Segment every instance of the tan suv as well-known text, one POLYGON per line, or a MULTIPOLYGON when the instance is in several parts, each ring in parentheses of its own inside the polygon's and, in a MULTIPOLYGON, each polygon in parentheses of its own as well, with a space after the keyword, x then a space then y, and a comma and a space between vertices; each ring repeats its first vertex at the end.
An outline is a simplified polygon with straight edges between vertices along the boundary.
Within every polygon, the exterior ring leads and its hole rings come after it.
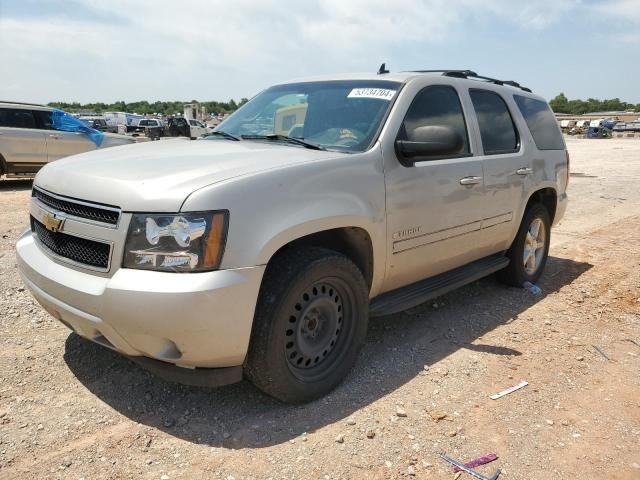
POLYGON ((132 143, 136 140, 119 135, 105 134, 99 147, 85 133, 79 132, 63 131, 55 129, 52 120, 53 109, 38 105, 4 102, 0 102, 0 175, 31 175, 35 173, 46 164, 64 157, 96 149, 132 143))
POLYGON ((303 402, 325 394, 339 384, 352 367, 366 335, 369 316, 399 312, 494 272, 510 286, 536 282, 545 267, 552 225, 562 219, 567 203, 568 157, 560 129, 546 101, 518 84, 481 77, 468 70, 351 75, 284 83, 264 90, 221 124, 208 138, 191 142, 151 142, 113 150, 79 155, 45 166, 35 178, 30 210, 30 227, 17 242, 18 267, 28 288, 47 311, 81 336, 130 357, 161 374, 185 383, 219 385, 247 378, 268 394, 287 402, 303 402))

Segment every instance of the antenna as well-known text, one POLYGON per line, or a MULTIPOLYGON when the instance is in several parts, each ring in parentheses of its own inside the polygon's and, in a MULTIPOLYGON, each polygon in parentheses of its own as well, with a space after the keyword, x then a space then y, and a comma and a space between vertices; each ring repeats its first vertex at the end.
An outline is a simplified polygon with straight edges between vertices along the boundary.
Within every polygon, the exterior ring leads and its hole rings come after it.
POLYGON ((390 72, 390 71, 386 69, 386 63, 382 63, 379 68, 378 72, 377 73, 378 75, 391 73, 390 72))

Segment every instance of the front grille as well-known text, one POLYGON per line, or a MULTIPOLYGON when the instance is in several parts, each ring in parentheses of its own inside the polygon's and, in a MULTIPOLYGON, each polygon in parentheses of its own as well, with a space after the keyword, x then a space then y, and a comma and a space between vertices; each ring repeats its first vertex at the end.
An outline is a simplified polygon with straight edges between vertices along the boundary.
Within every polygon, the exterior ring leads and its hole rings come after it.
POLYGON ((54 209, 74 216, 114 225, 118 224, 119 212, 97 206, 92 206, 61 199, 48 194, 40 190, 33 188, 32 195, 44 204, 54 209))
POLYGON ((52 232, 48 230, 39 222, 35 218, 31 217, 31 227, 32 231, 43 245, 55 254, 81 264, 87 265, 103 269, 107 269, 109 264, 110 248, 109 244, 73 236, 58 232, 52 232))

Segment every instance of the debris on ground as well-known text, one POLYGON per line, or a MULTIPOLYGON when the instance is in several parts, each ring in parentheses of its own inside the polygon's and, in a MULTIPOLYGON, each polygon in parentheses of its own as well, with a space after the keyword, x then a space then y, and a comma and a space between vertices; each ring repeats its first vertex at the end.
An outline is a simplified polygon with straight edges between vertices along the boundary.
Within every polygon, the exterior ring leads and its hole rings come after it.
POLYGON ((496 400, 500 398, 516 391, 528 385, 528 382, 523 380, 518 384, 514 386, 499 392, 495 394, 490 397, 492 400, 496 400))
MULTIPOLYGON (((464 466, 468 468, 473 468, 493 462, 499 458, 496 453, 491 453, 465 463, 464 466)), ((454 467, 454 472, 461 472, 462 470, 458 467, 454 467)))
POLYGON ((593 348, 602 356, 608 361, 612 361, 611 360, 600 348, 595 345, 592 345, 593 348))
POLYGON ((538 286, 527 281, 528 282, 524 282, 523 287, 525 289, 530 293, 535 296, 540 296, 542 293, 542 289, 538 286))
POLYGON ((501 472, 499 468, 494 475, 490 477, 487 477, 483 475, 462 463, 450 457, 445 453, 441 453, 440 456, 443 460, 449 463, 460 470, 465 472, 469 474, 475 478, 479 480, 497 480, 501 472))
POLYGON ((626 341, 634 344, 640 348, 640 343, 639 343, 632 339, 628 338, 625 338, 627 339, 623 339, 626 341))

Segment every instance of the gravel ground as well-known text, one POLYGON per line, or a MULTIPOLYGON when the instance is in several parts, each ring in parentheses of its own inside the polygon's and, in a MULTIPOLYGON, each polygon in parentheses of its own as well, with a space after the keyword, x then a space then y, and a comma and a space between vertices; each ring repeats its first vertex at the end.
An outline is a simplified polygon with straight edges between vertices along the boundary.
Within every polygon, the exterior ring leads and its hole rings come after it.
POLYGON ((413 478, 454 479, 453 471, 437 457, 440 451, 465 460, 495 452, 500 460, 477 469, 490 476, 499 465, 505 479, 640 479, 640 194, 635 183, 640 176, 640 142, 629 140, 568 140, 572 157, 571 202, 564 221, 554 230, 550 259, 540 285, 544 294, 536 298, 525 290, 505 288, 490 277, 401 314, 371 320, 367 344, 352 374, 342 386, 325 398, 308 405, 292 407, 270 400, 246 382, 215 390, 182 386, 161 381, 113 352, 83 340, 49 317, 24 289, 15 266, 14 243, 27 222, 30 181, 0 181, 0 478, 138 479, 210 478, 235 479, 380 479, 413 478), (494 402, 488 396, 525 379, 528 386, 494 402))

